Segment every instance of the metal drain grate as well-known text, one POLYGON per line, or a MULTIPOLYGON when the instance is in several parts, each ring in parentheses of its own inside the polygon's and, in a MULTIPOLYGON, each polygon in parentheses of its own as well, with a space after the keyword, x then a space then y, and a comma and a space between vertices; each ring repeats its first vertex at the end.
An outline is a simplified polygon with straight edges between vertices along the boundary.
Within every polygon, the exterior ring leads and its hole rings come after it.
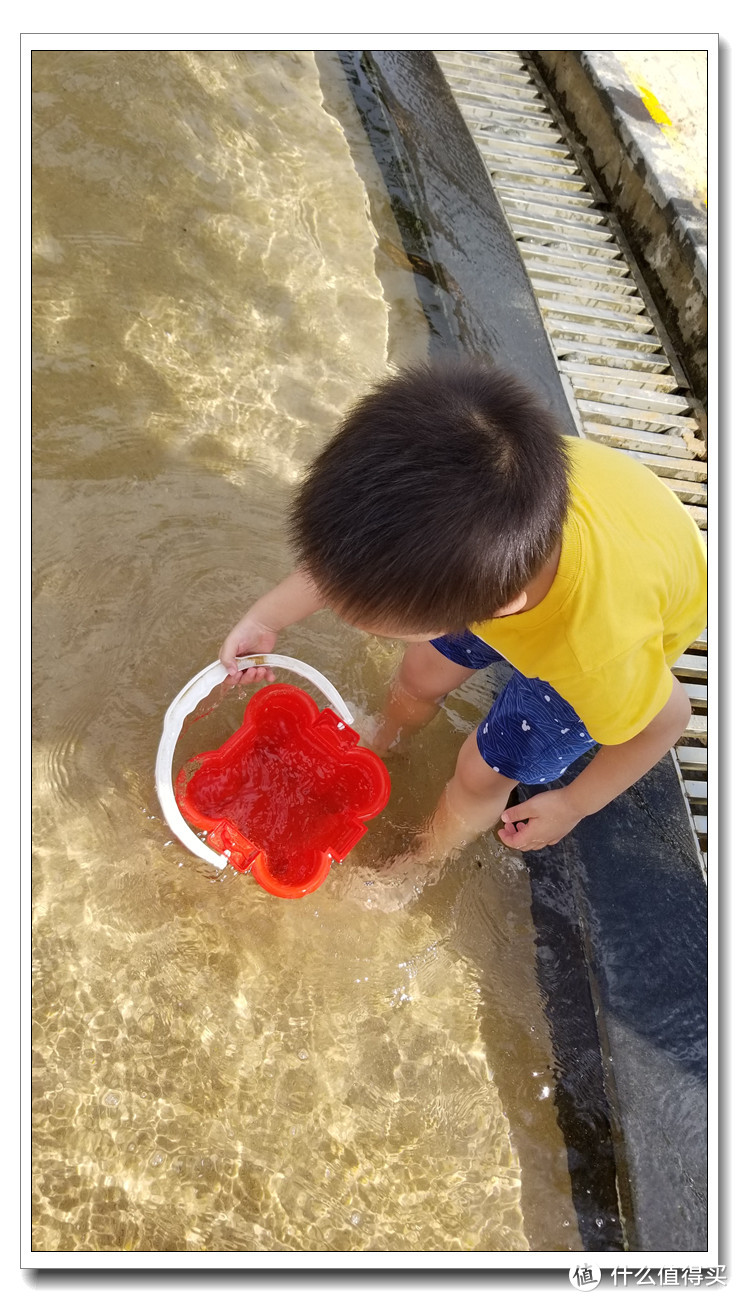
MULTIPOLYGON (((640 460, 665 481, 704 531, 707 527, 707 481, 705 419, 665 338, 614 218, 577 158, 534 71, 521 54, 511 51, 435 52, 436 58, 481 155, 528 272, 580 435, 604 443, 640 460)), ((689 694, 694 713, 674 753, 703 865, 707 864, 707 645, 705 632, 673 668, 689 694)))

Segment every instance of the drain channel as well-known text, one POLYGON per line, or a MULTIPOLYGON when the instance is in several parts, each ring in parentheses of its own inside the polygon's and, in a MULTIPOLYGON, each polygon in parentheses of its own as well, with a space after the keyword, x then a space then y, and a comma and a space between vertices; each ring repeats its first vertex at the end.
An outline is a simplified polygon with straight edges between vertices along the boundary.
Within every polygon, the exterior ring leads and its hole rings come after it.
MULTIPOLYGON (((672 351, 615 218, 580 160, 533 66, 516 51, 438 51, 434 54, 483 160, 529 276, 580 436, 610 445, 645 463, 676 495, 703 531, 707 529, 706 417, 672 351)), ((691 698, 692 716, 673 753, 703 868, 707 865, 707 636, 704 632, 673 667, 691 698)))

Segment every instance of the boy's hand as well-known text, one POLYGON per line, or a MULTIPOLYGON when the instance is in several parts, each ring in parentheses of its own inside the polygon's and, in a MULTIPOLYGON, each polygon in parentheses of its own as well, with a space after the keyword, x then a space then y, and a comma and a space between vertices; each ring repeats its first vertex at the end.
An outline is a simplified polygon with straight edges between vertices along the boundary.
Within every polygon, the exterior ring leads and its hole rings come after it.
POLYGON ((236 657, 253 654, 267 654, 273 650, 277 640, 277 633, 254 618, 248 611, 226 638, 219 652, 219 658, 229 671, 229 677, 226 681, 233 685, 240 682, 251 683, 266 681, 272 682, 276 679, 274 673, 269 667, 255 667, 240 671, 236 663, 236 657))
POLYGON ((566 788, 541 793, 503 812, 502 819, 504 825, 499 832, 500 839, 506 846, 521 851, 539 850, 545 846, 556 844, 581 820, 582 815, 574 809, 566 788))
POLYGON ((275 674, 268 667, 255 667, 240 672, 235 662, 238 656, 267 654, 274 649, 279 632, 287 626, 323 609, 326 603, 309 574, 302 570, 297 570, 256 601, 226 638, 219 652, 219 658, 229 671, 228 683, 274 681, 275 674))

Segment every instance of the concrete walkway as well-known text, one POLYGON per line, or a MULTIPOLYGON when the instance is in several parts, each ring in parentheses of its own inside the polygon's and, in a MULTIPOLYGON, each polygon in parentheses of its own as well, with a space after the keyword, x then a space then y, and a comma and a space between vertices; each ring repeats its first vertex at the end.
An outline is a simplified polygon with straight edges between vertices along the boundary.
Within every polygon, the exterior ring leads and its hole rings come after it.
POLYGON ((616 57, 633 83, 669 148, 674 175, 680 179, 685 197, 705 207, 707 203, 708 103, 708 56, 706 51, 629 51, 614 51, 616 57))

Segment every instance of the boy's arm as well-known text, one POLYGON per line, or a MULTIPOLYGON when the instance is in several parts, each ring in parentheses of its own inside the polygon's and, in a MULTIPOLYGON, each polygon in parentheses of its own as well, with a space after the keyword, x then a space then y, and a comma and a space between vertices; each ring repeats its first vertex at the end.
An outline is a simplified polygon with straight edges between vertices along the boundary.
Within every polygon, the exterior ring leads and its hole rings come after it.
POLYGON ((524 851, 556 843, 584 817, 599 810, 651 769, 654 765, 678 740, 685 730, 691 715, 690 701, 683 687, 673 674, 673 688, 667 703, 642 731, 628 741, 617 745, 603 746, 584 770, 567 787, 542 793, 503 812, 504 825, 499 834, 505 845, 524 851))
POLYGON ((284 628, 324 608, 326 603, 308 574, 302 570, 296 570, 278 585, 258 599, 226 637, 219 653, 219 658, 230 672, 230 680, 235 683, 240 681, 255 682, 263 679, 274 680, 274 674, 267 667, 239 671, 236 662, 237 656, 270 652, 274 648, 278 633, 284 628))

